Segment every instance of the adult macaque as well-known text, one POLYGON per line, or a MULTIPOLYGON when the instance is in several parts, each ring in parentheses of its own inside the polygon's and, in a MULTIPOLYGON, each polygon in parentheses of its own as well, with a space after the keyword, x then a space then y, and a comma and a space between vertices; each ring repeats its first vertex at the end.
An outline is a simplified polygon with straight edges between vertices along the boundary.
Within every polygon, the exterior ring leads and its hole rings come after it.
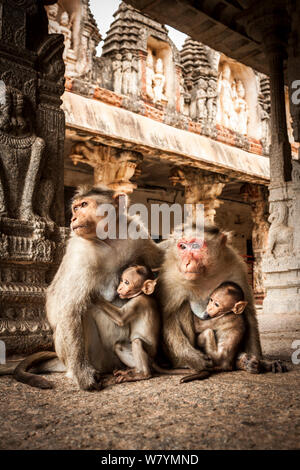
POLYGON ((115 371, 116 383, 131 381, 143 380, 152 377, 151 366, 157 353, 160 325, 160 317, 155 299, 151 295, 155 290, 156 281, 150 269, 145 266, 139 265, 135 265, 126 269, 122 274, 119 286, 117 291, 121 299, 130 299, 127 303, 120 308, 111 305, 104 305, 104 311, 111 316, 115 310, 118 320, 120 316, 124 325, 130 324, 130 337, 127 343, 119 341, 115 344, 115 353, 125 365, 132 369, 115 371))
POLYGON ((269 363, 260 360, 262 353, 252 292, 248 283, 245 263, 230 244, 225 233, 220 232, 216 226, 206 224, 203 235, 196 231, 196 226, 185 227, 184 234, 177 235, 175 231, 166 248, 164 261, 161 269, 158 286, 160 303, 163 314, 163 333, 165 350, 174 367, 181 367, 188 368, 198 371, 209 370, 213 365, 211 360, 200 350, 196 348, 196 335, 194 325, 192 308, 201 305, 201 310, 205 310, 210 293, 219 285, 227 281, 234 282, 240 286, 244 294, 247 305, 243 314, 245 325, 245 332, 238 350, 237 368, 254 371, 260 367, 266 370, 283 371, 280 361, 269 363))
MULTIPOLYGON (((121 367, 121 363, 113 348, 118 341, 129 341, 129 328, 117 326, 118 316, 113 312, 110 319, 103 310, 103 306, 115 299, 120 272, 124 266, 139 262, 151 267, 160 266, 162 256, 160 248, 149 238, 129 239, 109 238, 102 240, 97 237, 96 228, 106 223, 106 217, 97 214, 97 209, 103 204, 113 205, 118 213, 119 195, 104 187, 95 187, 89 190, 84 188, 78 191, 73 200, 72 207, 72 234, 68 242, 63 260, 52 282, 47 291, 46 308, 48 320, 53 330, 56 354, 65 367, 69 376, 75 380, 81 389, 88 390, 101 388, 101 374, 110 372, 121 367), (93 318, 97 315, 97 324, 93 318)), ((23 375, 30 367, 30 360, 27 359, 26 367, 19 366, 16 379, 28 383, 28 375, 23 375)), ((45 387, 51 387, 50 383, 41 377, 35 382, 32 376, 29 384, 40 388, 42 379, 45 387)), ((129 217, 124 219, 127 226, 132 221, 129 217)), ((36 355, 31 356, 37 362, 36 355)), ((118 220, 116 232, 118 235, 118 220)))

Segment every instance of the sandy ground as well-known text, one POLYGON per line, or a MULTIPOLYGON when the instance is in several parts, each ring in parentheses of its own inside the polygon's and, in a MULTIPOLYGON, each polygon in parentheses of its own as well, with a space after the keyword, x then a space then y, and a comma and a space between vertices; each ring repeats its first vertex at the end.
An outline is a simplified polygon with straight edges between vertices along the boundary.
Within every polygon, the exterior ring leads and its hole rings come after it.
POLYGON ((81 392, 62 374, 52 374, 51 379, 55 384, 55 390, 41 391, 16 382, 10 377, 0 377, 0 414, 1 418, 0 449, 162 449, 168 450, 181 449, 300 449, 300 366, 290 366, 290 372, 283 374, 248 375, 244 372, 221 373, 201 382, 179 384, 179 377, 158 377, 147 381, 110 386, 99 392, 81 392))

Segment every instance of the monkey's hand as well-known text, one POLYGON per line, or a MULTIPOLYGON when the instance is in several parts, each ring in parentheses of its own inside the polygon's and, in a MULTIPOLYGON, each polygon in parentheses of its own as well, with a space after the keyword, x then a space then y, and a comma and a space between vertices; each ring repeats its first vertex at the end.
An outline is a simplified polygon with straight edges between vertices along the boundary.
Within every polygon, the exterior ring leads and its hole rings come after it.
POLYGON ((79 366, 77 366, 73 372, 75 378, 77 382, 80 389, 89 391, 94 390, 102 390, 101 374, 94 368, 88 363, 84 363, 79 366))

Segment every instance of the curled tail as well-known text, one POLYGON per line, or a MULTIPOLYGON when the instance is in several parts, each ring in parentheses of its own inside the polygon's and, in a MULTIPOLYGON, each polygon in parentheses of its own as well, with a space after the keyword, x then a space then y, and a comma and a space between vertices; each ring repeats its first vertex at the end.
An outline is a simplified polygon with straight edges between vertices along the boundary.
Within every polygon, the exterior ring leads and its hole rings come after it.
POLYGON ((155 371, 165 375, 183 375, 185 376, 181 378, 180 383, 185 383, 196 380, 202 380, 208 378, 211 374, 210 372, 205 370, 200 372, 192 369, 183 368, 167 369, 162 368, 155 363, 153 363, 152 366, 155 371))
POLYGON ((13 377, 18 381, 37 388, 44 389, 51 389, 55 387, 51 382, 44 378, 26 371, 45 361, 57 358, 57 353, 48 351, 43 351, 31 355, 26 358, 20 362, 14 370, 13 377))

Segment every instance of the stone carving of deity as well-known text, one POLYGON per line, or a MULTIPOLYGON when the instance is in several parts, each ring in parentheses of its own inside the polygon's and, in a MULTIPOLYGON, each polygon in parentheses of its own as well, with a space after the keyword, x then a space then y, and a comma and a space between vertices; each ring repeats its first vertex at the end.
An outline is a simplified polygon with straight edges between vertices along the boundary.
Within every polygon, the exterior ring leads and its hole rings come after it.
POLYGON ((159 102, 163 100, 167 100, 165 94, 164 96, 165 81, 166 81, 165 77, 163 73, 163 64, 162 59, 158 58, 156 64, 155 73, 153 81, 154 83, 153 89, 154 97, 154 102, 159 102))
POLYGON ((71 47, 71 31, 69 28, 69 16, 67 12, 63 12, 61 16, 60 23, 60 33, 64 35, 64 46, 63 59, 65 60, 68 54, 68 52, 71 47))
POLYGON ((114 61, 112 62, 113 76, 113 88, 115 92, 116 93, 121 94, 122 92, 122 64, 121 60, 122 58, 121 54, 117 54, 114 61))
POLYGON ((207 116, 206 100, 207 96, 206 93, 207 83, 204 79, 200 78, 198 81, 197 87, 196 98, 196 115, 199 120, 205 119, 207 116))
POLYGON ((244 86, 241 80, 238 80, 236 84, 236 96, 234 104, 236 115, 236 123, 235 130, 241 134, 247 134, 248 120, 248 107, 247 103, 244 98, 245 96, 245 91, 244 86))
POLYGON ((131 75, 132 59, 132 55, 131 53, 127 53, 122 63, 122 73, 123 77, 122 82, 122 91, 124 95, 126 95, 130 93, 131 87, 131 75))
POLYGON ((154 61, 152 53, 152 51, 148 49, 148 53, 146 63, 146 93, 147 97, 151 100, 155 99, 154 98, 153 86, 154 76, 154 61))
POLYGON ((83 35, 81 39, 80 55, 79 58, 76 63, 76 71, 79 76, 83 74, 88 72, 87 65, 88 65, 87 60, 88 40, 87 36, 83 35))
POLYGON ((130 88, 130 92, 131 94, 136 96, 138 93, 138 70, 139 72, 138 64, 138 60, 134 56, 131 65, 131 73, 130 88))
POLYGON ((217 121, 222 125, 227 128, 232 128, 234 124, 235 119, 234 98, 234 91, 231 85, 231 70, 228 64, 225 63, 222 71, 219 77, 218 84, 218 100, 217 121))
POLYGON ((210 79, 208 83, 206 94, 207 98, 206 106, 207 112, 207 117, 210 122, 214 122, 217 112, 217 102, 216 100, 217 96, 216 87, 216 83, 214 80, 210 79))
POLYGON ((55 34, 60 33, 60 28, 59 24, 57 20, 58 10, 58 4, 56 3, 57 4, 49 5, 48 10, 49 22, 49 26, 48 28, 49 34, 55 34))

